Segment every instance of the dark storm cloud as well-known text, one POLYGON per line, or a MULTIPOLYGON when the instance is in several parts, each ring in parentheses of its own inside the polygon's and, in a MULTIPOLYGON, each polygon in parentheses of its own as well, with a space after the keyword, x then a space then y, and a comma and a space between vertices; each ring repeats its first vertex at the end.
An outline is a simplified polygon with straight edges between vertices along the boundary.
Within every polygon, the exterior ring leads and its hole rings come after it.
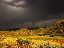
MULTIPOLYGON (((27 1, 27 5, 30 5, 25 7, 24 7, 20 5, 19 7, 15 6, 17 5, 16 3, 13 7, 12 4, 15 3, 15 0, 14 2, 9 4, 8 2, 8 4, 1 1, 0 2, 0 28, 10 28, 23 27, 29 27, 27 26, 31 27, 35 26, 33 27, 37 26, 49 26, 47 25, 53 22, 52 18, 53 19, 55 19, 64 18, 64 6, 63 8, 64 4, 64 1, 62 0, 34 0, 36 1, 32 0, 28 1, 30 0, 25 0, 27 1), (31 5, 30 3, 31 1, 31 5), (42 21, 41 22, 41 20, 42 20, 42 21), (45 20, 46 20, 46 21, 45 22, 45 20), (44 24, 45 24, 46 25, 44 25, 44 24)), ((18 0, 20 1, 22 0, 18 0)), ((17 3, 17 0, 16 2, 17 3)))
POLYGON ((8 4, 14 6, 20 7, 25 6, 25 7, 28 6, 32 5, 38 2, 35 0, 2 0, 0 1, 6 4, 8 4))

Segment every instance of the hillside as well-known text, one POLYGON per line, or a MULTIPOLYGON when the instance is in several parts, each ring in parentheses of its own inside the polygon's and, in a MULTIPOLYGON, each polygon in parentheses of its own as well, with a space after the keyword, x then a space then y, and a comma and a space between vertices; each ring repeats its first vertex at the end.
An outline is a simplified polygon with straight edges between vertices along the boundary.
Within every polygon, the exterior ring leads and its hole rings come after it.
POLYGON ((0 48, 64 48, 64 20, 59 20, 61 21, 58 21, 51 26, 46 28, 40 27, 42 28, 30 28, 22 29, 14 30, 16 29, 12 30, 8 30, 10 31, 6 30, 0 31, 0 48))
POLYGON ((61 20, 56 22, 50 27, 49 28, 49 29, 47 33, 48 34, 52 35, 50 34, 58 36, 64 36, 64 20, 61 20))

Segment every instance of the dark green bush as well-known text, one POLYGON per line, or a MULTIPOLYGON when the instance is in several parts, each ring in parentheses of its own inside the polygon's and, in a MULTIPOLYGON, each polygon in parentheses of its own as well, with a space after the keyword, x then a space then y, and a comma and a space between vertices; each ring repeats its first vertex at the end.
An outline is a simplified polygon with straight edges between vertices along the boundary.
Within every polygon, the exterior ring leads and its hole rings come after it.
POLYGON ((19 39, 16 41, 20 44, 25 44, 25 43, 29 44, 29 41, 26 39, 19 39))
POLYGON ((50 37, 54 37, 54 35, 50 35, 50 37))

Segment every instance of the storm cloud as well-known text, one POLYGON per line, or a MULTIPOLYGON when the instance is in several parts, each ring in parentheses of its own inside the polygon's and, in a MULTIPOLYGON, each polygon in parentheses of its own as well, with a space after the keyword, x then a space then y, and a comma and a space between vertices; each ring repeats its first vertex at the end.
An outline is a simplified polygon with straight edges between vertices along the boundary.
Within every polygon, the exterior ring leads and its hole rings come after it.
POLYGON ((0 28, 11 28, 24 27, 29 27, 27 26, 32 27, 34 27, 39 26, 37 27, 42 26, 47 26, 53 23, 54 21, 53 20, 64 18, 64 6, 63 8, 64 4, 64 1, 62 0, 0 0, 0 28))

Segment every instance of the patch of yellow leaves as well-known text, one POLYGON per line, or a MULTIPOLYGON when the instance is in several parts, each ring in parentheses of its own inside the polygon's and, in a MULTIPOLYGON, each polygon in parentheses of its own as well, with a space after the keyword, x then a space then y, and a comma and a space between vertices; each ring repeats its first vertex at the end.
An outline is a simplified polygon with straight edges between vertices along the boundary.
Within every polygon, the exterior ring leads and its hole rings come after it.
POLYGON ((6 37, 8 38, 3 39, 2 43, 5 44, 13 45, 17 44, 16 40, 18 39, 16 38, 10 37, 6 37))

